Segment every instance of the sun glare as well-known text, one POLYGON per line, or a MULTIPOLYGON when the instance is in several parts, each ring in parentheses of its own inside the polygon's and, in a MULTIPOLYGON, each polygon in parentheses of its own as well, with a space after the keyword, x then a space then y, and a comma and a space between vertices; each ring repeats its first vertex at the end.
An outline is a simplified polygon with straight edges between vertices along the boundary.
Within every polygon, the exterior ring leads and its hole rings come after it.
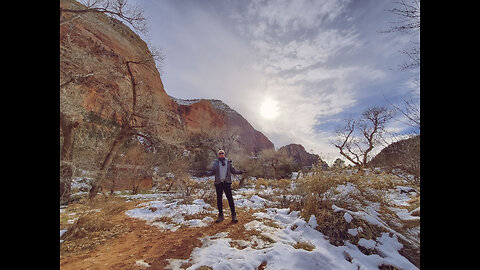
POLYGON ((267 100, 264 100, 260 107, 260 113, 263 118, 268 119, 273 119, 277 117, 279 113, 277 103, 276 101, 269 99, 265 99, 267 100))

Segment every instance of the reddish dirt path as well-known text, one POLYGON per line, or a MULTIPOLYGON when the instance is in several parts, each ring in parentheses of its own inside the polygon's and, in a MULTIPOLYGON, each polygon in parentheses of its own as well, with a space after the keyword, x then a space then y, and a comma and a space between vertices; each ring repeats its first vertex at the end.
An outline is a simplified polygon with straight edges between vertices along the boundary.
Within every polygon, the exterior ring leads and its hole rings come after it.
MULTIPOLYGON (((253 211, 247 212, 242 209, 237 209, 237 217, 240 221, 236 224, 229 222, 232 220, 227 216, 223 222, 219 223, 212 222, 208 227, 181 227, 176 232, 166 231, 162 231, 154 226, 146 225, 144 221, 128 217, 124 213, 118 214, 118 222, 122 222, 127 225, 129 229, 127 232, 107 240, 93 249, 73 252, 65 254, 61 254, 60 261, 60 268, 65 270, 70 269, 164 269, 169 264, 167 259, 187 259, 195 247, 201 246, 201 242, 198 238, 214 235, 220 232, 229 232, 229 236, 239 236, 245 234, 245 224, 255 219, 252 215, 253 211), (140 266, 134 264, 138 260, 142 260, 152 266, 148 268, 140 266)), ((216 219, 216 215, 211 217, 216 219)))

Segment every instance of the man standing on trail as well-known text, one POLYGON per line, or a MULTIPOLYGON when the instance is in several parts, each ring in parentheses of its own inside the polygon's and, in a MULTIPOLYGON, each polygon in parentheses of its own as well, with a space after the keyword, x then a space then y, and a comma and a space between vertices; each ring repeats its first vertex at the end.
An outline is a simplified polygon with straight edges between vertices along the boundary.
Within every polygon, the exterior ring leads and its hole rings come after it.
POLYGON ((232 222, 237 223, 238 221, 236 215, 234 203, 232 195, 231 186, 232 183, 231 174, 240 174, 245 173, 240 170, 236 170, 233 166, 232 161, 225 158, 225 150, 218 150, 218 159, 214 160, 213 167, 208 171, 207 176, 211 176, 215 175, 215 179, 214 184, 216 189, 217 201, 217 205, 219 213, 218 218, 215 222, 218 223, 224 220, 223 212, 222 197, 224 191, 229 204, 232 215, 232 222))

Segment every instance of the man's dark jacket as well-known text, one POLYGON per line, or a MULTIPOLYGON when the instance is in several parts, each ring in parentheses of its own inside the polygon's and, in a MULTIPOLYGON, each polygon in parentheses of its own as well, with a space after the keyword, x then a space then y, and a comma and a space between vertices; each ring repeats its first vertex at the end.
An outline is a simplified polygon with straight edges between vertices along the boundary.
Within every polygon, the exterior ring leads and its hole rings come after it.
MULTIPOLYGON (((211 176, 215 175, 215 179, 214 184, 219 184, 221 183, 220 178, 220 171, 219 166, 222 166, 220 160, 216 159, 213 163, 213 165, 211 169, 207 171, 207 176, 211 176)), ((227 172, 225 180, 226 183, 232 183, 231 174, 240 174, 244 173, 240 170, 236 170, 233 165, 231 160, 226 159, 225 157, 226 166, 228 166, 227 168, 227 172)))

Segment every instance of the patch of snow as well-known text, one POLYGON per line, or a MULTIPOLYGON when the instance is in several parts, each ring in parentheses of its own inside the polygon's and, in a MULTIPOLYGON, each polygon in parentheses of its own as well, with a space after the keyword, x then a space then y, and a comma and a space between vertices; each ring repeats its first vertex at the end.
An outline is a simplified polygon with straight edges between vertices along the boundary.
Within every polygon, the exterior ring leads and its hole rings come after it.
POLYGON ((151 266, 147 263, 142 260, 144 259, 139 260, 135 261, 135 266, 145 267, 149 267, 151 266))
MULTIPOLYGON (((407 209, 401 208, 387 207, 391 210, 395 212, 395 213, 400 219, 405 220, 418 220, 421 218, 418 216, 412 216, 412 212, 409 212, 407 209)), ((419 209, 418 207, 417 209, 419 209)))
POLYGON ((233 196, 235 203, 235 205, 239 207, 243 207, 247 208, 256 209, 264 208, 266 206, 272 205, 274 204, 270 201, 260 197, 258 195, 254 195, 249 199, 246 198, 242 195, 235 195, 233 196))
MULTIPOLYGON (((60 230, 60 237, 62 237, 62 235, 67 231, 65 228, 64 230, 60 230)), ((65 240, 60 240, 60 244, 61 243, 65 240)))
POLYGON ((181 105, 185 105, 186 106, 196 103, 200 101, 200 99, 188 99, 188 100, 177 98, 170 96, 168 97, 172 98, 177 104, 181 105))
POLYGON ((371 249, 375 248, 376 244, 377 243, 373 240, 370 240, 362 238, 360 238, 358 242, 359 245, 364 247, 368 249, 371 249))
POLYGON ((158 193, 154 193, 150 194, 145 194, 123 195, 119 195, 117 196, 126 198, 127 201, 132 200, 157 200, 161 198, 162 196, 162 194, 158 193))
POLYGON ((390 227, 381 219, 379 213, 374 209, 378 207, 374 205, 372 207, 372 205, 365 207, 364 211, 358 211, 356 212, 332 205, 332 210, 333 208, 334 212, 344 211, 354 217, 356 217, 364 220, 372 224, 380 227, 385 229, 391 233, 401 238, 405 241, 415 244, 412 240, 397 232, 390 227))
POLYGON ((347 212, 345 212, 344 217, 345 221, 348 223, 350 223, 352 221, 353 217, 347 212))
POLYGON ((312 228, 316 228, 318 225, 316 218, 314 215, 311 215, 309 221, 308 220, 308 225, 312 227, 312 228))
POLYGON ((356 228, 352 228, 354 229, 348 229, 348 233, 353 236, 357 236, 358 234, 358 229, 356 228))
POLYGON ((165 200, 155 201, 151 201, 139 204, 136 208, 125 212, 126 215, 135 218, 141 219, 147 221, 147 224, 156 226, 162 229, 175 231, 183 224, 194 227, 203 227, 208 225, 213 219, 208 217, 201 220, 195 219, 185 221, 184 216, 187 215, 193 215, 201 213, 213 213, 214 211, 212 207, 201 199, 193 201, 193 204, 178 204, 179 199, 172 202, 165 200), (161 221, 158 221, 163 217, 170 218, 174 224, 161 221))
POLYGON ((355 186, 355 185, 349 182, 345 185, 338 185, 336 189, 339 193, 340 191, 340 195, 344 195, 344 196, 349 194, 350 193, 358 193, 359 191, 355 186))

